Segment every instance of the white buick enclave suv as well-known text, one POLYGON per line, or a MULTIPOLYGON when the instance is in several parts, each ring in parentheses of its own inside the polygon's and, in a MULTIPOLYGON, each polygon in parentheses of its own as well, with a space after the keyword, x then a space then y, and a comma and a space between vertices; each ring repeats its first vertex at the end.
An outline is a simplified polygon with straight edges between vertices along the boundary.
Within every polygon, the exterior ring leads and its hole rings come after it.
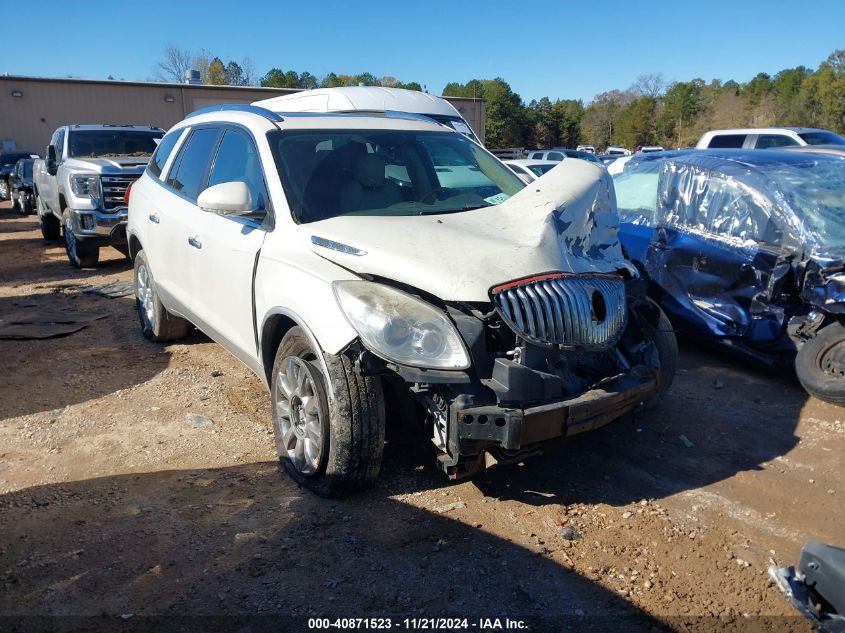
POLYGON ((282 464, 295 480, 322 495, 342 495, 372 481, 379 473, 387 418, 423 429, 436 448, 439 467, 452 478, 468 476, 491 464, 521 460, 556 439, 598 427, 657 399, 673 380, 677 349, 667 318, 647 297, 634 268, 621 254, 611 179, 600 165, 568 160, 529 188, 484 148, 436 122, 412 114, 286 114, 254 106, 222 106, 196 112, 166 133, 144 173, 129 192, 128 240, 134 264, 137 307, 144 336, 163 342, 185 336, 191 323, 221 344, 259 375, 270 391, 276 444, 282 464))

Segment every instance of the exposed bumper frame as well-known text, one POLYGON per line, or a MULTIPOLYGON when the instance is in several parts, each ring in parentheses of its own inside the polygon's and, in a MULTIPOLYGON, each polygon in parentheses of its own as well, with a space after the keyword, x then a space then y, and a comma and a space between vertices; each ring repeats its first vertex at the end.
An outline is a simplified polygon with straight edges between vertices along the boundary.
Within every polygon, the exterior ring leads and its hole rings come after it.
POLYGON ((488 441, 512 451, 519 450, 541 442, 572 435, 604 426, 637 407, 640 403, 656 393, 658 388, 656 375, 637 376, 632 372, 614 378, 593 389, 575 397, 532 407, 514 408, 499 406, 486 406, 463 409, 455 412, 458 440, 488 441))

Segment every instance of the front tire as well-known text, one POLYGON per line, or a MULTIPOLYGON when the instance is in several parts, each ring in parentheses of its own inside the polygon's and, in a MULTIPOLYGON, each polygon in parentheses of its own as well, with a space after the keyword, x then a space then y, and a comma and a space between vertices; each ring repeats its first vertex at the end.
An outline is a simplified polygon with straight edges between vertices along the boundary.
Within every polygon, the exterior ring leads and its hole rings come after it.
POLYGON ((271 378, 271 387, 274 434, 281 465, 296 482, 323 497, 341 497, 367 486, 378 478, 384 446, 386 419, 383 389, 379 377, 358 375, 352 361, 345 355, 322 355, 325 365, 321 361, 321 351, 314 348, 300 327, 294 327, 286 333, 277 351, 271 378))
POLYGON ((46 210, 40 196, 36 196, 36 206, 40 230, 45 240, 50 241, 58 241, 61 237, 61 226, 58 220, 53 214, 46 210))
POLYGON ((678 359, 678 348, 673 326, 667 316, 658 305, 649 299, 649 301, 657 314, 657 319, 650 319, 645 316, 640 316, 640 326, 643 333, 654 345, 657 351, 660 365, 658 377, 659 383, 658 390, 656 394, 644 402, 644 409, 649 410, 655 408, 668 390, 672 383, 677 369, 678 359))
POLYGON ((70 264, 76 268, 90 268, 97 265, 99 258, 99 247, 82 241, 78 240, 73 231, 70 215, 65 216, 64 227, 64 238, 66 251, 70 264))
POLYGON ((837 322, 824 327, 800 348, 796 356, 795 363, 796 374, 801 384, 807 392, 821 400, 845 407, 845 328, 841 323, 837 322))
POLYGON ((170 314, 162 304, 157 293, 154 279, 144 252, 142 249, 136 256, 134 264, 134 283, 136 302, 136 307, 139 318, 143 336, 149 340, 157 342, 173 341, 185 337, 189 330, 190 324, 187 320, 170 314))

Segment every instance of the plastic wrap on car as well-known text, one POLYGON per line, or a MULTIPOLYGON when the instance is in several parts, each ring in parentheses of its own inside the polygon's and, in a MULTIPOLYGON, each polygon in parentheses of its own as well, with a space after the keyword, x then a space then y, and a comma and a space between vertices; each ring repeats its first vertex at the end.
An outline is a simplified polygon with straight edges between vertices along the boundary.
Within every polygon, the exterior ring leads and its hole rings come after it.
POLYGON ((754 341, 773 341, 783 333, 784 322, 795 308, 787 309, 784 297, 800 295, 800 299, 829 312, 845 312, 845 271, 841 262, 845 249, 845 223, 842 218, 845 205, 845 166, 841 161, 811 156, 783 158, 777 153, 739 152, 729 155, 687 151, 631 159, 617 177, 620 188, 620 218, 639 255, 646 270, 664 293, 664 307, 696 328, 721 337, 741 337, 754 341), (647 254, 642 244, 645 234, 638 227, 653 228, 647 254), (656 188, 656 197, 648 198, 656 188))

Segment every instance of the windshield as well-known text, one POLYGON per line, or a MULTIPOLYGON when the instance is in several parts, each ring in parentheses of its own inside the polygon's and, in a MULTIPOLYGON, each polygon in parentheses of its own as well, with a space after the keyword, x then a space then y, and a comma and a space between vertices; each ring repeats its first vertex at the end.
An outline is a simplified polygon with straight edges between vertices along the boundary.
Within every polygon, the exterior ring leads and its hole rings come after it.
POLYGON ((306 223, 343 215, 364 215, 401 216, 451 213, 500 204, 523 188, 525 184, 503 164, 464 136, 448 132, 413 132, 400 130, 304 130, 268 133, 268 138, 292 210, 297 220, 306 223))
POLYGON ((798 135, 808 144, 813 145, 831 144, 834 145, 845 145, 845 138, 842 137, 834 133, 826 131, 803 132, 798 135))
POLYGON ((30 154, 26 153, 17 153, 15 154, 0 154, 0 165, 5 166, 13 166, 18 160, 30 158, 30 154))
POLYGON ((68 156, 75 158, 111 157, 143 157, 150 156, 156 148, 158 139, 161 139, 164 133, 159 131, 116 130, 103 129, 105 130, 83 130, 71 131, 68 145, 69 149, 68 156))
POLYGON ((799 215, 806 228, 817 237, 820 243, 827 246, 845 247, 845 159, 821 157, 817 160, 803 161, 787 165, 773 165, 765 171, 799 215))
POLYGON ((30 160, 25 160, 22 165, 23 177, 26 178, 31 178, 33 173, 33 167, 34 161, 30 160))
POLYGON ((555 162, 554 163, 550 163, 538 165, 531 165, 527 166, 535 175, 539 177, 546 173, 555 167, 560 163, 555 162))

